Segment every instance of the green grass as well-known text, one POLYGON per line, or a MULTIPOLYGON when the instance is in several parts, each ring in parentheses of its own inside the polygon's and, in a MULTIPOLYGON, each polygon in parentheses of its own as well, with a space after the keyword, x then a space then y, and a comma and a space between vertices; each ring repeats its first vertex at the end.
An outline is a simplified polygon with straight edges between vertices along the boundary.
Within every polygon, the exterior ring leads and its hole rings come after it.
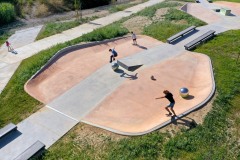
POLYGON ((8 31, 2 31, 4 32, 0 32, 0 46, 4 44, 6 41, 13 33, 8 31))
POLYGON ((197 26, 201 26, 206 24, 205 22, 201 21, 186 13, 175 9, 170 9, 166 15, 165 16, 165 21, 156 22, 144 28, 144 34, 148 35, 157 39, 161 41, 166 42, 167 38, 168 38, 177 33, 185 29, 190 26, 194 25, 197 26), (185 23, 181 24, 175 23, 179 21, 184 19, 185 23))
POLYGON ((60 22, 52 22, 45 25, 43 29, 38 35, 36 39, 37 40, 38 40, 48 37, 52 35, 54 35, 58 33, 60 33, 64 31, 75 27, 79 25, 90 21, 94 19, 99 18, 95 16, 96 17, 87 18, 83 18, 79 21, 60 22))
POLYGON ((155 15, 156 11, 161 8, 174 7, 181 6, 181 4, 177 2, 161 2, 163 3, 159 3, 153 6, 145 8, 145 9, 137 13, 136 15, 141 16, 145 16, 151 18, 155 15))
POLYGON ((29 115, 36 111, 42 104, 30 96, 25 92, 23 87, 27 80, 38 70, 58 51, 63 48, 82 42, 92 41, 99 40, 99 41, 125 35, 129 30, 122 28, 120 24, 116 23, 96 30, 88 34, 83 35, 83 36, 72 41, 57 45, 47 50, 42 51, 39 53, 23 61, 10 80, 6 87, 0 95, 0 128, 10 122, 17 123, 24 119, 29 115))
POLYGON ((133 6, 143 3, 149 1, 147 0, 142 0, 141 2, 135 3, 126 3, 114 5, 109 8, 108 11, 111 13, 122 11, 133 6))

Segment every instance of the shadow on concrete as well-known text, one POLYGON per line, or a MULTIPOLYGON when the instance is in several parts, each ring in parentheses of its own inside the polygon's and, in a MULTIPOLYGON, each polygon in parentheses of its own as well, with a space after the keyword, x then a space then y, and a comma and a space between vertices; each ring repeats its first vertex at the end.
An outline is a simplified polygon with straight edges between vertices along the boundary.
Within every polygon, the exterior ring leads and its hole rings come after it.
POLYGON ((131 75, 125 72, 123 72, 125 71, 121 69, 117 69, 116 71, 115 69, 115 72, 120 74, 120 78, 121 77, 127 78, 131 80, 135 80, 139 78, 137 76, 138 74, 137 72, 135 75, 131 75))
POLYGON ((236 17, 236 15, 235 15, 231 13, 228 15, 226 16, 232 17, 236 17))
POLYGON ((133 44, 142 49, 143 49, 147 50, 148 48, 140 45, 138 44, 133 44))
POLYGON ((133 12, 131 11, 125 11, 123 12, 129 13, 133 12))
POLYGON ((174 125, 182 125, 188 127, 188 131, 189 130, 196 127, 198 125, 195 120, 189 117, 187 117, 176 119, 173 115, 171 119, 171 120, 174 125))
POLYGON ((17 130, 8 134, 2 138, 0 140, 0 150, 2 148, 9 143, 21 135, 22 133, 17 130))
POLYGON ((180 37, 174 41, 170 43, 172 44, 173 44, 173 45, 178 43, 185 39, 186 39, 196 33, 200 31, 196 29, 197 30, 191 31, 193 32, 188 33, 182 37, 180 37))
POLYGON ((87 23, 91 24, 96 25, 100 25, 102 24, 91 22, 91 21, 87 23))

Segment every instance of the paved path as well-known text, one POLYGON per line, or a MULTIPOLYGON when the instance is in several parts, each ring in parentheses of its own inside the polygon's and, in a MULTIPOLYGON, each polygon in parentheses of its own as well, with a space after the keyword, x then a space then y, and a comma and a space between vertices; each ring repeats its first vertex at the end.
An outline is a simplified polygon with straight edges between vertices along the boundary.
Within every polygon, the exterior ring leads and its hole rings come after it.
MULTIPOLYGON (((28 118, 18 124, 18 132, 13 136, 9 138, 5 141, 1 141, 0 146, 0 158, 5 160, 12 159, 18 155, 37 140, 41 140, 46 146, 48 148, 75 125, 78 123, 78 120, 70 117, 55 110, 54 108, 46 106, 28 118)), ((17 55, 8 54, 0 59, 0 70, 1 76, 0 86, 2 90, 22 60, 35 54, 42 50, 46 49, 59 43, 62 43, 73 39, 90 32, 97 28, 107 25, 122 18, 130 15, 148 6, 150 6, 162 1, 163 0, 151 0, 147 2, 133 7, 121 12, 115 13, 106 17, 95 20, 90 23, 81 25, 77 27, 57 35, 52 36, 44 39, 16 49, 20 53, 17 55)), ((240 26, 239 21, 239 17, 224 17, 222 21, 216 22, 212 24, 198 28, 199 32, 196 34, 200 34, 206 31, 206 30, 214 28, 218 33, 231 29, 236 29, 240 26)), ((189 41, 198 35, 194 35, 193 37, 188 37, 183 40, 173 48, 183 50, 183 44, 188 41, 189 41)), ((205 8, 210 8, 210 4, 203 3, 205 8)))

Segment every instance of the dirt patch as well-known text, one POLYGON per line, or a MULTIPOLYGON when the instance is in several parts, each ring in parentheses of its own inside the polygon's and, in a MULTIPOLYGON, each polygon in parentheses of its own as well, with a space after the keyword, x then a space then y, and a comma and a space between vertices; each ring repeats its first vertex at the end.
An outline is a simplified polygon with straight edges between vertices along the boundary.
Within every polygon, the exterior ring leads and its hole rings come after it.
POLYGON ((173 23, 182 25, 186 24, 187 26, 188 22, 188 21, 183 19, 178 21, 173 21, 173 23))
POLYGON ((77 136, 75 137, 74 141, 77 141, 81 143, 90 145, 92 146, 101 147, 102 145, 103 144, 110 141, 118 141, 124 138, 129 138, 126 136, 119 135, 103 129, 89 125, 83 123, 79 123, 75 128, 74 132, 75 132, 77 136))
POLYGON ((160 8, 162 9, 158 9, 156 12, 154 17, 153 18, 154 21, 159 21, 164 20, 164 15, 167 14, 167 13, 169 9, 170 8, 160 8))
POLYGON ((142 16, 137 16, 135 17, 134 17, 124 22, 123 25, 125 27, 130 31, 132 31, 136 33, 137 34, 141 34, 144 28, 145 27, 151 24, 152 22, 151 20, 146 17, 142 16))

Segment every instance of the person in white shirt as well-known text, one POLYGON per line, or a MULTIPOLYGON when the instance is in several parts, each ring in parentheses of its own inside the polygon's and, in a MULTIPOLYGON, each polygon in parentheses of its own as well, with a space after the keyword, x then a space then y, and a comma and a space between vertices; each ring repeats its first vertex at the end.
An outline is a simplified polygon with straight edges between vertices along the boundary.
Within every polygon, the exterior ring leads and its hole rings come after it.
POLYGON ((137 45, 137 41, 136 40, 137 38, 135 33, 131 32, 132 36, 133 44, 136 45, 137 45))

